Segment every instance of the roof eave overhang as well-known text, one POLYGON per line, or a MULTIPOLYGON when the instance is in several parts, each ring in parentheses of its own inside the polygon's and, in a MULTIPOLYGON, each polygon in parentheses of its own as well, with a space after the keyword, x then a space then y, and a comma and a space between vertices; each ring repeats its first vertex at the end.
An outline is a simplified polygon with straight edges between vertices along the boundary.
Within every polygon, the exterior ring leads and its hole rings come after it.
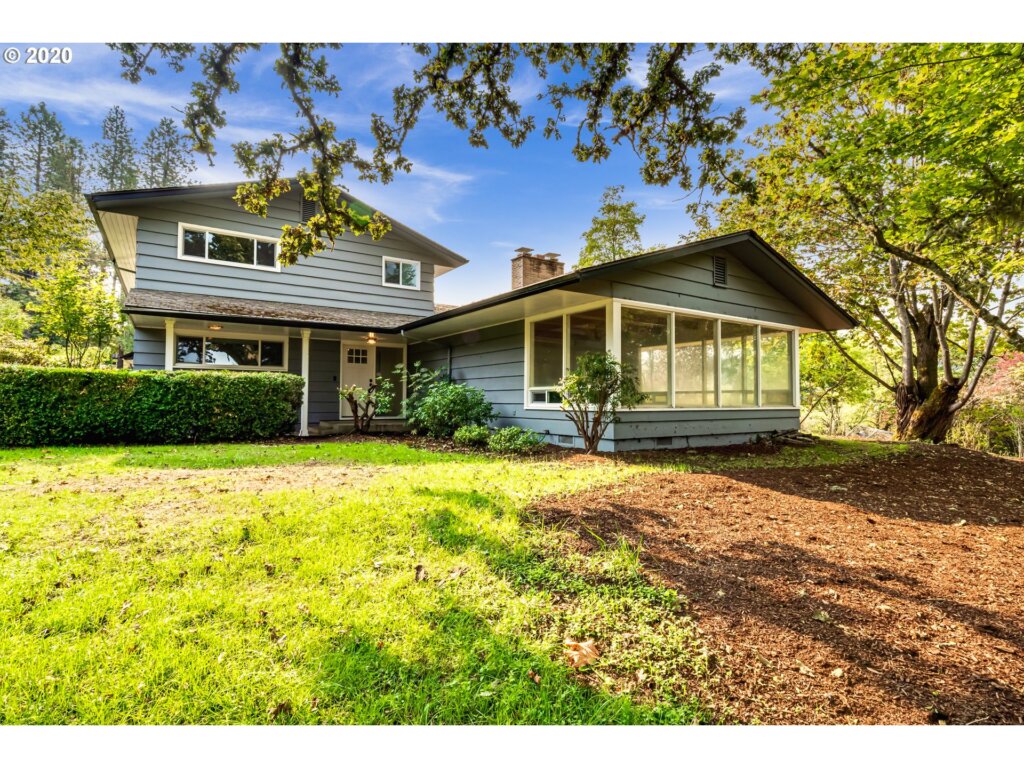
POLYGON ((641 264, 652 264, 710 250, 735 248, 744 245, 756 248, 778 272, 791 282, 790 286, 775 286, 786 295, 790 296, 795 288, 805 298, 810 298, 815 311, 809 311, 805 301, 790 298, 822 327, 807 330, 841 330, 856 327, 857 321, 806 276, 751 229, 710 238, 691 243, 662 249, 634 257, 588 267, 560 276, 414 321, 403 327, 406 331, 418 329, 519 299, 593 280, 609 278, 617 272, 633 268, 641 264))
POLYGON ((131 306, 126 305, 123 309, 124 314, 152 317, 263 325, 281 327, 360 332, 370 332, 386 334, 400 334, 402 326, 384 326, 368 324, 352 324, 284 318, 268 318, 211 312, 195 312, 155 308, 131 306))

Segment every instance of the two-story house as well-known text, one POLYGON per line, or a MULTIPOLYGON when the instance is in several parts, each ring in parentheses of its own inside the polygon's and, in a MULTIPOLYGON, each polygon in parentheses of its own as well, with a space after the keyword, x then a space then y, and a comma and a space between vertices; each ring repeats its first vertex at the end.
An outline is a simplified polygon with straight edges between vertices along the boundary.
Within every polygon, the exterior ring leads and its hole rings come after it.
MULTIPOLYGON (((396 364, 420 361, 484 390, 500 415, 497 424, 532 428, 557 445, 579 445, 574 428, 560 410, 556 383, 582 353, 600 350, 612 352, 636 371, 648 401, 610 427, 601 448, 615 450, 737 443, 799 426, 799 334, 853 327, 852 317, 752 231, 740 232, 566 273, 556 254, 536 254, 524 247, 512 259, 510 291, 466 305, 447 309, 434 305, 434 281, 468 260, 392 219, 392 230, 381 240, 344 235, 330 249, 285 268, 277 260, 280 226, 300 221, 312 212, 297 189, 273 202, 266 219, 244 212, 232 199, 236 184, 95 193, 88 199, 126 295, 125 310, 135 328, 135 367, 143 369, 220 369, 294 372, 307 381, 298 431, 303 435, 344 425, 347 409, 338 396, 339 386, 366 385, 374 376, 391 376, 396 364)), ((400 423, 398 402, 387 417, 400 423)))

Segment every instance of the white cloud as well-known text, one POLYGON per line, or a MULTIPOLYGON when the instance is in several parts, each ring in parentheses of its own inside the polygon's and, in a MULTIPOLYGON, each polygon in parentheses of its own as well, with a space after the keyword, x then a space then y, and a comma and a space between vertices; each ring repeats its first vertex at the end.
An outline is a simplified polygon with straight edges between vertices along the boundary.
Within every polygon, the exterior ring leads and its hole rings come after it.
POLYGON ((159 90, 141 83, 136 85, 117 78, 94 77, 59 79, 50 74, 40 74, 40 70, 26 72, 24 68, 6 67, 0 71, 0 90, 4 101, 28 104, 44 101, 52 108, 75 121, 90 122, 102 119, 111 106, 120 104, 132 117, 152 121, 181 113, 188 99, 184 91, 159 90))
POLYGON ((418 227, 460 220, 456 205, 457 200, 466 194, 477 177, 473 174, 446 168, 413 159, 412 173, 399 175, 388 185, 372 184, 353 179, 346 180, 346 184, 354 195, 408 225, 418 227))

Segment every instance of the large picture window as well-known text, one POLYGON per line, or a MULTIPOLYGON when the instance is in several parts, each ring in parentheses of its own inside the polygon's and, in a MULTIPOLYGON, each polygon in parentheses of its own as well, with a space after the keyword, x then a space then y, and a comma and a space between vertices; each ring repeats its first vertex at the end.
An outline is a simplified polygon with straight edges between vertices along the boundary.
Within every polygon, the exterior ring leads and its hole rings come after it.
POLYGON ((714 407, 716 403, 716 380, 717 372, 715 331, 716 321, 685 316, 676 314, 675 318, 674 357, 675 371, 674 382, 676 407, 714 407))
POLYGON ((180 256, 184 258, 223 262, 266 269, 277 269, 277 242, 273 239, 187 225, 181 225, 181 245, 180 256))
POLYGON ((175 364, 185 367, 199 367, 283 370, 285 366, 285 340, 245 339, 200 336, 177 336, 175 364))
POLYGON ((648 396, 643 406, 663 407, 670 405, 669 392, 670 361, 669 352, 669 325, 671 314, 627 307, 622 308, 621 334, 622 362, 638 376, 641 391, 648 396))
POLYGON ((556 389, 564 374, 575 367, 581 355, 593 352, 603 352, 607 350, 606 331, 607 316, 605 307, 535 321, 529 325, 530 343, 528 390, 530 403, 539 404, 555 404, 561 401, 556 389))
POLYGON ((791 343, 791 334, 787 331, 762 328, 760 335, 761 375, 761 404, 767 406, 790 406, 794 403, 793 381, 793 361, 791 343))
POLYGON ((526 375, 527 405, 553 407, 561 402, 555 389, 564 373, 574 367, 582 354, 617 348, 622 363, 634 372, 647 399, 641 407, 658 409, 673 408, 797 408, 796 355, 797 332, 792 329, 699 316, 667 307, 663 310, 622 301, 615 325, 618 337, 609 343, 606 330, 610 306, 567 314, 526 323, 529 349, 526 375))
POLYGON ((581 356, 585 354, 606 352, 606 310, 602 307, 597 309, 568 315, 569 335, 569 356, 567 370, 574 370, 581 356))
POLYGON ((756 378, 757 362, 755 342, 756 327, 751 325, 722 322, 720 347, 721 363, 721 405, 726 407, 747 406, 756 406, 756 378))

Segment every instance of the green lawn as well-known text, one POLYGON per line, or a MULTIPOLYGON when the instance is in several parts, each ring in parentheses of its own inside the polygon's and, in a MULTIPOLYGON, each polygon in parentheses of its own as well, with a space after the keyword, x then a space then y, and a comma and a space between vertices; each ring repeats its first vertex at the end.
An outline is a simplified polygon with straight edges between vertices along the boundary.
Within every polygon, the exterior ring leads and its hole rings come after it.
MULTIPOLYGON (((0 450, 0 723, 595 723, 695 722, 713 719, 683 682, 701 672, 705 659, 679 596, 646 582, 635 550, 613 543, 593 556, 570 554, 561 533, 527 523, 530 502, 546 494, 573 492, 638 476, 655 468, 641 464, 520 461, 429 451, 392 442, 0 450), (591 668, 575 673, 562 659, 562 640, 595 638, 603 655, 591 668)), ((804 451, 856 459, 869 451, 824 446, 804 451)))

